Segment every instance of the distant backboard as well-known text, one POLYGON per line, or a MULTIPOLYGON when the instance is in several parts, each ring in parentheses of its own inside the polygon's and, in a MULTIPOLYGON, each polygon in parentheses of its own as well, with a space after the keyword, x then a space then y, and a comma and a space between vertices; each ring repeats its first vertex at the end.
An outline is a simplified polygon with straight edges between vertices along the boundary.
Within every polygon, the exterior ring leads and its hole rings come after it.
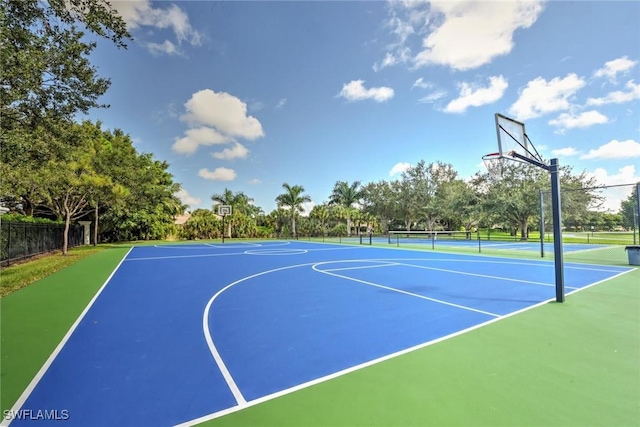
POLYGON ((232 213, 232 206, 228 205, 219 205, 218 208, 218 215, 223 216, 231 215, 232 213))

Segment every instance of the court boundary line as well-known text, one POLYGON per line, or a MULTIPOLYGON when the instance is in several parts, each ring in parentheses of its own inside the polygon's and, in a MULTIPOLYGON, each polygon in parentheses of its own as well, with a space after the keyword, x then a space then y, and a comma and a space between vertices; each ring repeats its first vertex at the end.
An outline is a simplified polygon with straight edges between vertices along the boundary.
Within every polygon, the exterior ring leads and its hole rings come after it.
MULTIPOLYGON (((174 259, 191 258, 214 257, 226 256, 239 255, 256 255, 254 254, 247 254, 246 252, 253 249, 249 249, 243 252, 223 253, 207 254, 185 255, 162 256, 154 257, 144 257, 127 259, 126 262, 135 261, 144 261, 159 260, 174 259)), ((304 251, 309 252, 321 251, 342 250, 358 249, 354 245, 354 247, 348 246, 350 247, 321 248, 323 249, 304 249, 304 251)), ((292 255, 290 254, 279 254, 282 255, 292 255)), ((285 250, 283 249, 277 249, 280 250, 285 250)))
MULTIPOLYGON (((606 246, 593 248, 578 250, 566 252, 565 251, 564 255, 569 255, 587 252, 598 251, 607 249, 608 250, 609 250, 616 247, 615 245, 608 245, 606 246)), ((570 245, 574 244, 578 245, 578 243, 570 243, 564 245, 570 245)))
MULTIPOLYGON (((540 307, 556 300, 554 298, 550 298, 536 304, 507 314, 500 317, 490 319, 484 322, 439 338, 366 362, 298 385, 252 400, 241 406, 235 406, 218 411, 174 425, 174 427, 192 427, 202 423, 208 421, 243 410, 310 387, 348 374, 412 352, 416 351, 461 335, 536 308, 540 307)), ((611 277, 590 284, 569 293, 571 295, 626 274, 638 268, 630 268, 611 277)))
MULTIPOLYGON (((398 265, 422 269, 446 272, 448 273, 465 275, 475 277, 479 277, 483 278, 515 282, 543 286, 551 287, 555 287, 555 284, 524 280, 520 279, 514 279, 505 277, 466 272, 446 269, 434 267, 423 266, 404 263, 398 263, 398 265)), ((575 287, 566 286, 566 288, 571 289, 579 289, 575 287)))
MULTIPOLYGON (((204 337, 211 354, 223 377, 234 397, 238 406, 245 406, 247 402, 225 363, 215 344, 209 325, 209 320, 211 309, 215 300, 223 293, 227 290, 245 281, 258 277, 276 272, 307 266, 311 266, 313 270, 323 273, 333 275, 314 268, 314 267, 321 264, 341 262, 371 262, 392 263, 393 259, 387 260, 380 259, 376 260, 366 260, 358 259, 356 260, 343 260, 324 262, 314 262, 285 266, 259 272, 239 279, 223 287, 212 296, 207 303, 203 312, 202 321, 202 325, 204 337)), ((386 288, 389 290, 409 294, 413 296, 466 310, 472 311, 491 316, 500 317, 500 315, 453 304, 416 294, 413 294, 393 288, 386 288)), ((346 276, 334 275, 338 277, 349 280, 356 280, 346 276)), ((380 285, 366 283, 373 286, 383 287, 380 285)), ((431 261, 437 261, 432 258, 431 261)))
MULTIPOLYGON (((22 407, 33 391, 37 386, 75 331, 88 312, 116 273, 127 257, 135 247, 133 245, 119 262, 103 284, 94 295, 87 305, 49 356, 15 403, 9 410, 8 414, 16 414, 22 407)), ((8 427, 15 418, 8 419, 4 418, 0 423, 1 427, 8 427)))
MULTIPOLYGON (((203 249, 203 247, 224 248, 234 248, 236 249, 240 247, 251 246, 265 247, 266 246, 285 246, 290 244, 292 242, 286 241, 279 241, 277 240, 272 243, 267 244, 244 242, 233 242, 225 244, 218 244, 210 243, 202 242, 204 243, 171 244, 167 244, 161 245, 157 244, 150 246, 139 246, 142 247, 153 247, 163 249, 170 249, 193 250, 203 249), (236 247, 235 245, 245 245, 236 247)), ((266 242, 270 242, 272 241, 264 241, 266 242)))
MULTIPOLYGON (((423 246, 415 245, 411 247, 403 246, 383 245, 379 244, 373 245, 356 245, 349 243, 343 243, 346 245, 374 250, 377 249, 387 249, 395 251, 403 251, 407 252, 431 254, 452 255, 457 256, 466 261, 475 258, 496 259, 520 261, 527 261, 538 264, 548 264, 553 267, 553 259, 544 258, 510 257, 502 254, 482 253, 454 252, 444 250, 440 250, 436 247, 435 249, 427 249, 423 246)), ((586 261, 582 262, 570 260, 564 263, 567 269, 567 264, 597 266, 609 268, 613 268, 622 269, 631 267, 619 265, 610 265, 602 264, 586 261)), ((331 242, 308 242, 321 245, 324 244, 331 244, 331 242)), ((564 255, 570 255, 576 252, 570 252, 564 255)), ((619 246, 613 245, 613 249, 619 246)), ((501 262, 505 264, 510 262, 501 262)))
MULTIPOLYGON (((323 270, 316 269, 317 265, 325 264, 325 262, 315 264, 312 268, 313 270, 321 273, 352 281, 379 288, 426 300, 449 306, 494 317, 500 317, 501 315, 461 305, 414 293, 400 289, 378 284, 360 279, 350 277, 323 270)), ((394 265, 403 265, 398 263, 394 263, 394 265)))
MULTIPOLYGON (((235 406, 218 411, 177 424, 173 427, 192 427, 202 423, 208 421, 243 410, 310 387, 348 374, 380 363, 430 346, 456 337, 472 331, 509 318, 530 310, 534 309, 555 301, 554 297, 502 316, 490 319, 484 322, 439 338, 387 355, 369 361, 298 385, 249 401, 242 405, 235 406)), ((613 276, 593 283, 577 289, 568 294, 568 296, 626 274, 638 268, 631 268, 613 276)))
MULTIPOLYGON (((222 244, 218 245, 219 244, 214 244, 204 243, 205 246, 221 249, 226 247, 230 247, 235 249, 242 248, 247 246, 254 247, 262 247, 263 245, 257 243, 233 242, 235 243, 230 243, 227 245, 222 244)), ((289 242, 273 245, 267 245, 270 246, 283 246, 289 243, 289 242)))

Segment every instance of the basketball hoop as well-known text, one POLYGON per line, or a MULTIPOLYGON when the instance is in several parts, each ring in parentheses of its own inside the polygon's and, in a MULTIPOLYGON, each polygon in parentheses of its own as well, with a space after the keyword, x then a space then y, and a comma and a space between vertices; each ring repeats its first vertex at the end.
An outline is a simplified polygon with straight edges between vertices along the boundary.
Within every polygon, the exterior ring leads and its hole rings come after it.
POLYGON ((498 152, 483 155, 482 159, 488 172, 492 177, 496 178, 500 178, 503 176, 505 169, 505 164, 506 158, 498 152))

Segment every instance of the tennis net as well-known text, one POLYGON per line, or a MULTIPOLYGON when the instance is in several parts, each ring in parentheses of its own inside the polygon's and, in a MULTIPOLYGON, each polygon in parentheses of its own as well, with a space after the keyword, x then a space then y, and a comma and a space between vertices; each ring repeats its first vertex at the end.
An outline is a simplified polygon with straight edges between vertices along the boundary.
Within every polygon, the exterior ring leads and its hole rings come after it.
POLYGON ((449 231, 435 230, 431 231, 390 231, 388 237, 389 243, 413 243, 417 244, 432 243, 438 241, 455 241, 459 242, 468 241, 477 241, 479 235, 475 232, 467 231, 449 231))

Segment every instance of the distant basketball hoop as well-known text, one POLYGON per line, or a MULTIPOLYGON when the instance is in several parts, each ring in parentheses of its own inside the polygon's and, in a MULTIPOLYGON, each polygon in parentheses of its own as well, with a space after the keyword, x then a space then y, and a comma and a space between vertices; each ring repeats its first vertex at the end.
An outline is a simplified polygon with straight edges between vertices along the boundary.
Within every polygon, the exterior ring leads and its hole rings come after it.
POLYGON ((228 205, 219 205, 217 211, 218 209, 218 215, 222 217, 222 243, 224 243, 225 239, 225 217, 229 215, 232 215, 232 206, 228 205))
POLYGON ((219 205, 218 208, 218 215, 224 217, 232 214, 232 206, 228 205, 219 205))

